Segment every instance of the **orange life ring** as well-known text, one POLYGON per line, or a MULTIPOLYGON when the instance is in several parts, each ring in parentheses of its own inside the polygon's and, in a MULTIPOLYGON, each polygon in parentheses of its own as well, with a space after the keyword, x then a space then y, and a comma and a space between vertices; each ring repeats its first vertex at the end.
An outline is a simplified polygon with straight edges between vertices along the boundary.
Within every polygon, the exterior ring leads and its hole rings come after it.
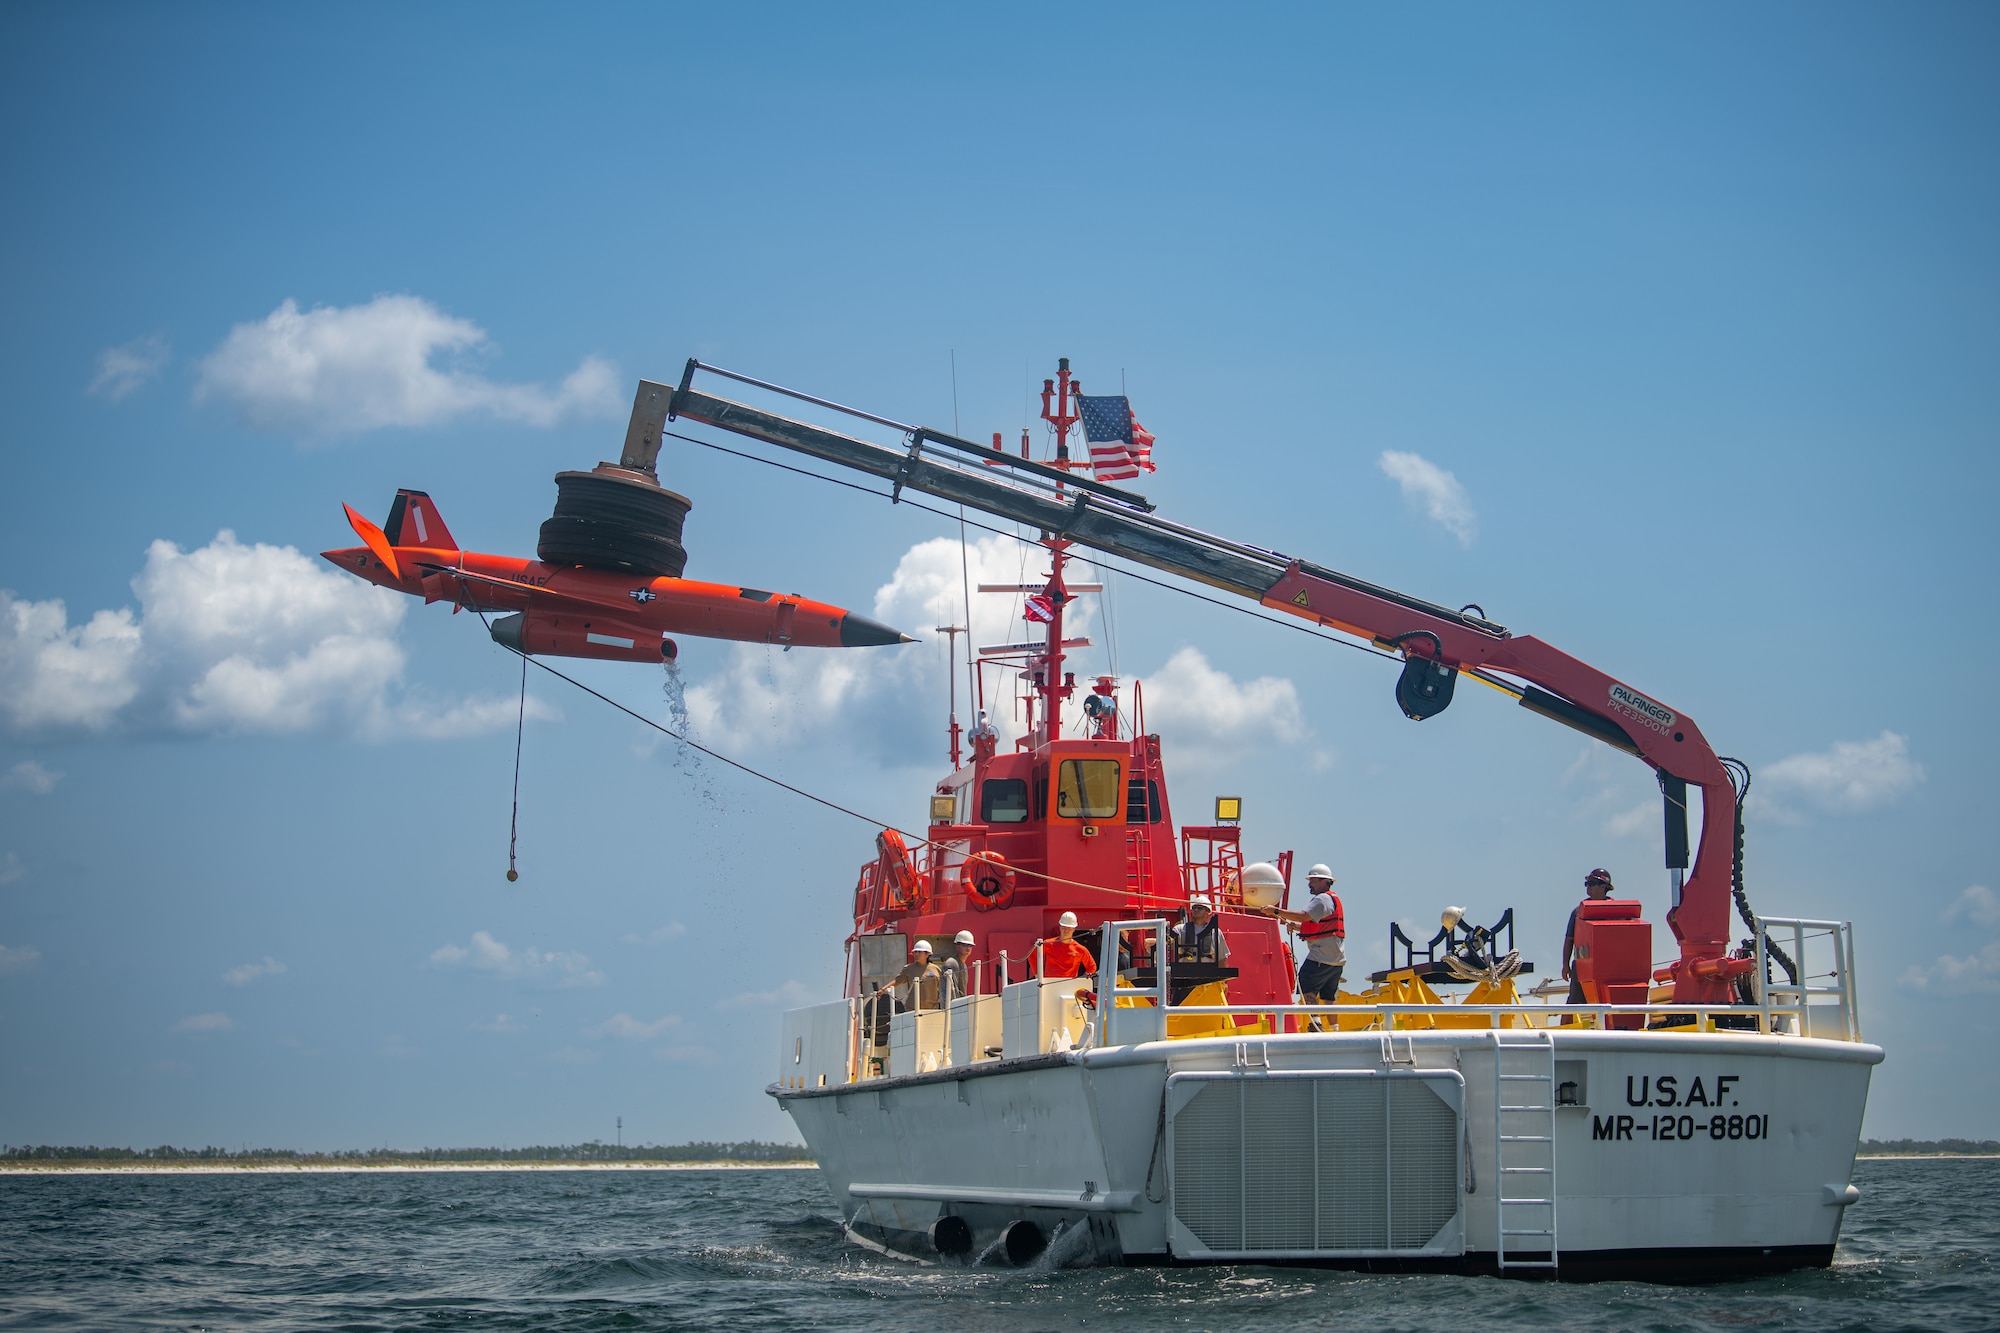
POLYGON ((917 896, 918 882, 904 840, 896 829, 884 829, 876 838, 883 877, 898 905, 913 903, 917 896))
POLYGON ((969 904, 976 910, 985 911, 1000 910, 1010 906, 1016 892, 1016 872, 998 852, 981 851, 968 856, 959 873, 969 904))

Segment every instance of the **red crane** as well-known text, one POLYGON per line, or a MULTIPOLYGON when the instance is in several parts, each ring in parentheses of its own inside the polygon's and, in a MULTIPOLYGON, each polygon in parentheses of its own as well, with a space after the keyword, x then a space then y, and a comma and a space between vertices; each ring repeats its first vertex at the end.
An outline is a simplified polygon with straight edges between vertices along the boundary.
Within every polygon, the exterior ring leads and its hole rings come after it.
MULTIPOLYGON (((1268 607, 1355 636, 1405 659, 1395 690, 1398 704, 1412 720, 1430 719, 1450 705, 1458 677, 1467 674, 1517 699, 1522 706, 1631 754, 1654 770, 1664 795, 1667 867, 1676 872, 1677 898, 1668 918, 1681 954, 1661 976, 1673 982, 1675 1003, 1727 1003, 1735 980, 1753 965, 1731 954, 1729 909, 1738 874, 1738 793, 1729 767, 1686 714, 1534 637, 1516 635, 1472 604, 1455 611, 1315 564, 1161 519, 1143 496, 1073 474, 1063 463, 1041 464, 929 428, 902 423, 690 359, 677 389, 644 381, 640 393, 668 394, 668 419, 687 418, 891 481, 893 500, 909 489, 1035 527, 1050 539, 1082 545, 1253 599, 1268 607), (891 448, 699 391, 691 383, 698 372, 723 377, 866 420, 901 433, 903 448, 891 448), (1690 867, 1686 790, 1691 784, 1702 793, 1703 829, 1690 867)), ((628 457, 625 465, 651 467, 651 458, 628 457)))

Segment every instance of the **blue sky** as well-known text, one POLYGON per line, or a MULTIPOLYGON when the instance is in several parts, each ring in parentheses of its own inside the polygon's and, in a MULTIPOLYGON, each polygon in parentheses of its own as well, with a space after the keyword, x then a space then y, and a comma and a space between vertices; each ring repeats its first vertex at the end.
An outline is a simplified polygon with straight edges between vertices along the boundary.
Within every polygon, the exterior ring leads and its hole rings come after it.
MULTIPOLYGON (((1261 7, 737 9, 13 6, 0 15, 0 295, 0 589, 0 1141, 401 1146, 588 1139, 789 1137, 765 1097, 780 1007, 836 994, 848 892, 872 830, 683 755, 555 680, 530 680, 518 885, 505 883, 516 664, 467 617, 371 594, 312 554, 348 542, 342 500, 381 520, 396 486, 426 488, 468 547, 529 554, 559 471, 615 455, 636 377, 674 378, 689 354, 906 419, 949 425, 975 436, 1027 425, 1029 388, 1068 355, 1093 391, 1124 382, 1159 447, 1146 488, 1167 515, 1455 605, 1470 601, 1654 694, 1758 771, 1747 872, 1760 911, 1854 920, 1866 1030, 1890 1049, 1871 1096, 1870 1134, 2000 1136, 1999 1022, 2000 868, 1994 861, 1995 468, 2000 19, 1979 5, 1261 7)), ((1659 922, 1667 899, 1649 774, 1480 690, 1421 728, 1400 718, 1382 662, 1113 575, 1097 620, 1147 694, 1183 817, 1240 791, 1252 848, 1334 863, 1360 958, 1450 901, 1522 918, 1526 953, 1550 969, 1583 870, 1606 864, 1659 922)), ((689 576, 785 588, 889 618, 927 642, 844 657, 683 641, 688 704, 704 741, 866 810, 913 823, 941 766, 945 673, 930 627, 952 612, 956 525, 672 441, 662 477, 692 498, 689 576)), ((651 669, 584 663, 578 675, 663 719, 666 683, 651 669)), ((996 538, 974 553, 996 578, 1021 572, 1018 547, 996 538)))

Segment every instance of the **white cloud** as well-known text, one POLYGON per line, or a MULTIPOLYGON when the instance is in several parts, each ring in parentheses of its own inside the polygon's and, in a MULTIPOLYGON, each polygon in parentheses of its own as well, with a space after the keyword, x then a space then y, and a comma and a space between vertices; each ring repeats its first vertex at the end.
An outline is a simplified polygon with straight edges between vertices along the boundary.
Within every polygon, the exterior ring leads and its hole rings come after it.
POLYGON ((715 1006, 718 1010, 726 1010, 784 1005, 796 1007, 805 1005, 811 998, 810 994, 802 984, 795 980, 789 980, 773 990, 757 992, 746 992, 718 1001, 715 1006))
POLYGON ((44 796, 50 794, 65 775, 59 771, 50 770, 35 760, 24 760, 13 765, 0 779, 0 789, 25 792, 33 795, 44 796))
POLYGON ((1898 980, 1899 985, 1919 992, 1944 996, 1958 996, 1974 994, 2000 994, 2000 939, 1988 943, 1976 953, 1963 957, 1944 955, 1928 966, 1911 966, 1898 980))
POLYGON ((1601 827, 1607 837, 1634 837, 1650 834, 1662 826, 1662 809, 1657 802, 1644 802, 1606 818, 1601 827))
POLYGON ((1477 534, 1477 518, 1468 494, 1452 473, 1440 468, 1416 453, 1388 450, 1379 455, 1378 465, 1383 473, 1398 483, 1406 501, 1449 532, 1465 547, 1469 548, 1477 534))
POLYGON ((486 973, 503 979, 536 981, 560 988, 601 985, 606 981, 604 975, 591 967, 587 955, 568 951, 545 952, 531 947, 518 952, 481 930, 474 932, 467 945, 446 944, 434 951, 429 959, 434 966, 486 973))
POLYGON ((39 951, 29 946, 11 946, 0 945, 0 976, 14 975, 31 969, 40 959, 39 951))
POLYGON ((326 438, 393 426, 428 426, 471 415, 546 427, 573 417, 616 416, 622 409, 617 372, 600 358, 588 357, 553 391, 538 384, 510 384, 490 381, 464 364, 491 350, 485 331, 471 321, 450 316, 420 297, 384 294, 363 305, 302 310, 289 298, 262 321, 237 325, 204 361, 194 397, 224 401, 250 426, 326 438))
POLYGON ((1885 730, 1879 737, 1867 741, 1835 743, 1825 751, 1795 755, 1764 766, 1757 774, 1752 798, 1762 795, 1777 807, 1768 813, 1787 816, 1786 798, 1803 798, 1829 813, 1859 813, 1887 805, 1925 779, 1924 767, 1909 758, 1907 737, 1885 730))
POLYGON ((156 334, 104 350, 99 356, 96 374, 88 388, 91 393, 119 401, 159 375, 172 358, 171 348, 164 337, 156 334))
POLYGON ((0 715, 15 733, 55 728, 104 731, 139 691, 136 668, 142 634, 130 610, 100 611, 83 625, 69 626, 63 601, 25 602, 0 589, 0 715))
MULTIPOLYGON (((831 738, 902 758, 935 733, 935 718, 909 708, 910 698, 944 694, 947 665, 935 626, 963 624, 966 615, 958 541, 941 538, 915 544, 904 553, 889 580, 874 593, 872 616, 925 641, 919 645, 841 650, 803 649, 788 653, 762 645, 735 645, 725 669, 685 689, 686 706, 697 737, 727 752, 787 748, 831 738)), ((1046 579, 1046 555, 997 534, 969 544, 965 553, 970 583, 1040 583, 1046 579)), ((975 646, 1023 641, 1022 597, 973 593, 971 632, 975 646)), ((1081 595, 1070 603, 1070 638, 1096 624, 1095 595, 1081 595)), ((1003 735, 1003 750, 1020 731, 1003 706, 993 720, 1003 735)), ((969 726, 973 717, 962 680, 964 637, 958 643, 961 719, 969 726)), ((1079 562, 1069 568, 1072 582, 1092 581, 1088 567, 1079 562)))
MULTIPOLYGON (((165 540, 151 543, 145 566, 131 583, 143 612, 99 610, 86 625, 70 626, 62 601, 23 602, 0 590, 0 725, 19 735, 64 730, 292 733, 335 725, 368 738, 453 738, 511 726, 519 703, 513 698, 435 699, 401 688, 406 656, 396 638, 408 605, 401 595, 360 581, 288 546, 244 545, 225 529, 208 545, 188 552, 165 540)), ((548 704, 531 696, 527 712, 538 720, 558 716, 548 704)))
POLYGON ((666 1015, 650 1022, 635 1019, 628 1013, 621 1012, 589 1031, 591 1036, 612 1036, 624 1039, 644 1042, 653 1040, 669 1030, 679 1026, 681 1019, 676 1015, 666 1015))
POLYGON ((1964 918, 1977 925, 1990 926, 2000 925, 2000 896, 1984 885, 1972 885, 1965 889, 1945 912, 1943 919, 1948 923, 1964 918))
POLYGON ((23 878, 26 872, 16 852, 8 851, 4 858, 0 858, 0 886, 11 884, 23 878))
MULTIPOLYGON (((1047 553, 994 534, 967 546, 964 572, 957 540, 937 538, 910 546, 873 599, 872 616, 927 641, 897 649, 780 652, 764 646, 735 646, 725 668, 684 690, 695 737, 731 755, 838 742, 850 752, 895 762, 936 754, 948 671, 957 672, 960 719, 969 727, 974 719, 963 676, 963 638, 952 662, 935 627, 965 622, 965 584, 1040 585, 1047 577, 1047 553), (936 709, 912 707, 912 700, 934 700, 936 709)), ((1218 762, 1270 744, 1294 744, 1308 735, 1296 689, 1289 680, 1267 676, 1241 682, 1210 665, 1199 649, 1183 648, 1153 675, 1142 675, 1149 728, 1171 730, 1180 763, 1218 762)), ((975 647, 1040 639, 1040 629, 1022 620, 1023 596, 973 593, 970 636, 975 647)), ((1025 729, 1011 711, 1012 676, 989 668, 987 679, 1003 753, 1025 729)), ((1079 594, 1067 606, 1065 637, 1097 637, 1102 631, 1097 594, 1079 594)), ((1098 582, 1098 574, 1080 559, 1067 570, 1071 584, 1098 582)), ((1076 735, 1083 725, 1081 690, 1066 712, 1066 729, 1076 735)), ((1130 707, 1129 683, 1120 701, 1130 707)))
POLYGON ((227 985, 240 987, 263 977, 279 975, 288 971, 286 965, 267 955, 261 961, 239 965, 226 971, 221 978, 227 985))
POLYGON ((234 1021, 225 1013, 211 1012, 184 1017, 172 1025, 171 1031, 181 1033, 199 1033, 229 1031, 235 1027, 234 1021))
POLYGON ((1295 744, 1307 735, 1297 690, 1289 678, 1263 677, 1241 682, 1212 666, 1200 650, 1189 645, 1176 651, 1161 669, 1143 678, 1147 728, 1172 737, 1176 758, 1191 764, 1215 763, 1263 746, 1295 744))
POLYGON ((516 1018, 501 1011, 491 1022, 476 1021, 470 1025, 472 1030, 504 1034, 517 1034, 526 1030, 526 1025, 516 1018))
POLYGON ((683 936, 687 933, 685 925, 677 921, 672 921, 641 936, 635 932, 628 932, 622 937, 623 942, 636 944, 659 945, 683 936))

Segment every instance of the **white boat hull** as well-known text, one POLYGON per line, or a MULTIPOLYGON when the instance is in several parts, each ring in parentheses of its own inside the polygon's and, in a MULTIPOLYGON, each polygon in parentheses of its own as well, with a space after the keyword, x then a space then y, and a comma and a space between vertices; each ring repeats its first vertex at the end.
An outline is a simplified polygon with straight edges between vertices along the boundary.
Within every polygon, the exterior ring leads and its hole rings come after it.
POLYGON ((829 1087, 771 1087, 814 1153, 852 1233, 908 1254, 980 1257, 1014 1221, 1031 1221, 1056 1262, 1141 1263, 1270 1262, 1576 1277, 1635 1276, 1691 1281, 1828 1263, 1839 1235, 1872 1067, 1883 1052, 1863 1043, 1741 1033, 1554 1031, 1525 1037, 1457 1030, 1178 1040, 989 1062, 829 1087))

